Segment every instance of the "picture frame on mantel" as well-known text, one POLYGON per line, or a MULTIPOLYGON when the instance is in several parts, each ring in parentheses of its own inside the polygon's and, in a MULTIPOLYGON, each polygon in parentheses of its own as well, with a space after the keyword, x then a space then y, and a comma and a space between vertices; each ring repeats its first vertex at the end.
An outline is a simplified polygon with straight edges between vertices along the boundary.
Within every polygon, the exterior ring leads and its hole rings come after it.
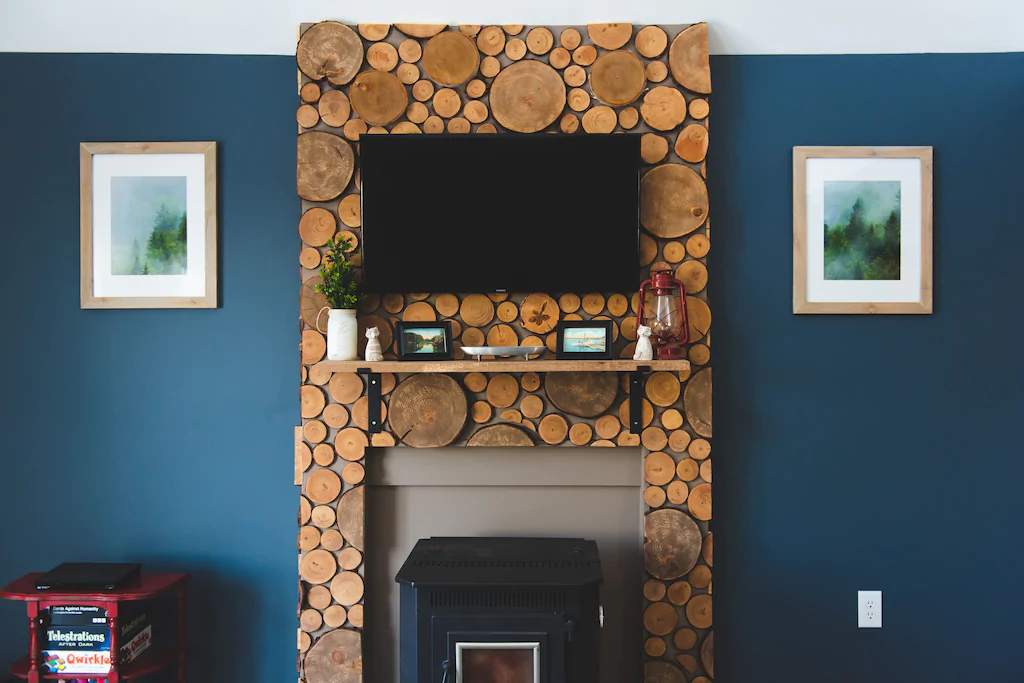
POLYGON ((81 302, 82 309, 181 308, 216 308, 218 304, 217 255, 216 142, 116 143, 84 143, 80 144, 81 302))
POLYGON ((793 147, 793 314, 931 314, 933 304, 933 151, 931 147, 793 147))

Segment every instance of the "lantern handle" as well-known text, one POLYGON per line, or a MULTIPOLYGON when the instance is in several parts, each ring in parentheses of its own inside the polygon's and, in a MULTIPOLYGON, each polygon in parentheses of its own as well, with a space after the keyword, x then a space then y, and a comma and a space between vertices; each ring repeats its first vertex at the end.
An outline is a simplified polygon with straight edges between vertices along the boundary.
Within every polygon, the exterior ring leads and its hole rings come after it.
POLYGON ((680 301, 682 323, 681 336, 681 344, 689 344, 689 334, 688 313, 685 286, 681 281, 679 281, 680 301))
POLYGON ((652 284, 652 279, 648 278, 641 283, 638 295, 637 326, 645 324, 644 309, 645 289, 652 284))

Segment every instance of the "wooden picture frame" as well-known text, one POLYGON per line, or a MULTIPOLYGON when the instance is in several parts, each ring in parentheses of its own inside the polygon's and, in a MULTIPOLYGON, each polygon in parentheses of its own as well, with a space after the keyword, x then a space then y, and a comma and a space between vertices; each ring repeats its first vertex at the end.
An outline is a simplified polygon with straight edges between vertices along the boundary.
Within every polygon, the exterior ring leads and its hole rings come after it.
POLYGON ((933 274, 933 151, 931 147, 793 147, 793 314, 928 314, 932 312, 933 274))
POLYGON ((84 143, 80 144, 81 308, 214 308, 218 307, 216 141, 196 142, 128 143, 84 143))
POLYGON ((450 321, 442 320, 443 321, 422 322, 397 321, 395 325, 397 356, 400 361, 454 360, 454 347, 452 326, 450 321), (415 330, 441 331, 443 335, 443 349, 431 351, 413 350, 410 345, 406 334, 415 330))
POLYGON ((613 356, 614 324, 612 320, 592 320, 566 321, 558 322, 556 341, 556 358, 560 360, 564 359, 571 360, 612 360, 613 356), (600 329, 603 335, 601 339, 601 350, 581 351, 566 350, 567 332, 573 330, 596 330, 600 329))

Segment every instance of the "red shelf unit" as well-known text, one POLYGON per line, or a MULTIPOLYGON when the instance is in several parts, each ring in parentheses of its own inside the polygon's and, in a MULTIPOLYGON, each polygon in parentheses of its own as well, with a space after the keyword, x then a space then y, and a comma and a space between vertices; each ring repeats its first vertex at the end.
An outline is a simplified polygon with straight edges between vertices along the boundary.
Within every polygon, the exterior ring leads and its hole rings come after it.
POLYGON ((184 573, 144 573, 139 581, 122 589, 106 592, 80 592, 36 591, 35 580, 39 573, 31 573, 13 582, 0 592, 0 598, 26 602, 30 631, 30 653, 10 666, 10 671, 13 676, 35 683, 46 680, 91 678, 114 683, 154 673, 177 662, 179 683, 185 683, 185 606, 189 575, 184 573), (41 646, 41 611, 52 606, 67 604, 94 606, 106 609, 111 630, 112 668, 108 674, 50 673, 45 671, 40 660, 41 646), (177 601, 178 630, 176 648, 146 651, 133 661, 120 665, 116 656, 119 646, 117 636, 118 603, 172 596, 177 601))

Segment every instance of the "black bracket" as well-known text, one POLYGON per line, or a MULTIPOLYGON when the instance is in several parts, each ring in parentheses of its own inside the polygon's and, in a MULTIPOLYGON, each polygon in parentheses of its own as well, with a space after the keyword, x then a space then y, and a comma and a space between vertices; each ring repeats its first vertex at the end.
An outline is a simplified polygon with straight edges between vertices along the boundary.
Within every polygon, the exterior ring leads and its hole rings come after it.
POLYGON ((650 366, 638 366, 635 370, 630 372, 629 380, 630 394, 629 402, 630 434, 641 434, 643 429, 642 418, 644 383, 644 374, 650 371, 650 366))
POLYGON ((366 389, 368 404, 368 432, 371 434, 381 433, 382 429, 381 420, 381 376, 379 372, 375 372, 368 368, 358 368, 357 373, 366 375, 367 386, 366 389))

